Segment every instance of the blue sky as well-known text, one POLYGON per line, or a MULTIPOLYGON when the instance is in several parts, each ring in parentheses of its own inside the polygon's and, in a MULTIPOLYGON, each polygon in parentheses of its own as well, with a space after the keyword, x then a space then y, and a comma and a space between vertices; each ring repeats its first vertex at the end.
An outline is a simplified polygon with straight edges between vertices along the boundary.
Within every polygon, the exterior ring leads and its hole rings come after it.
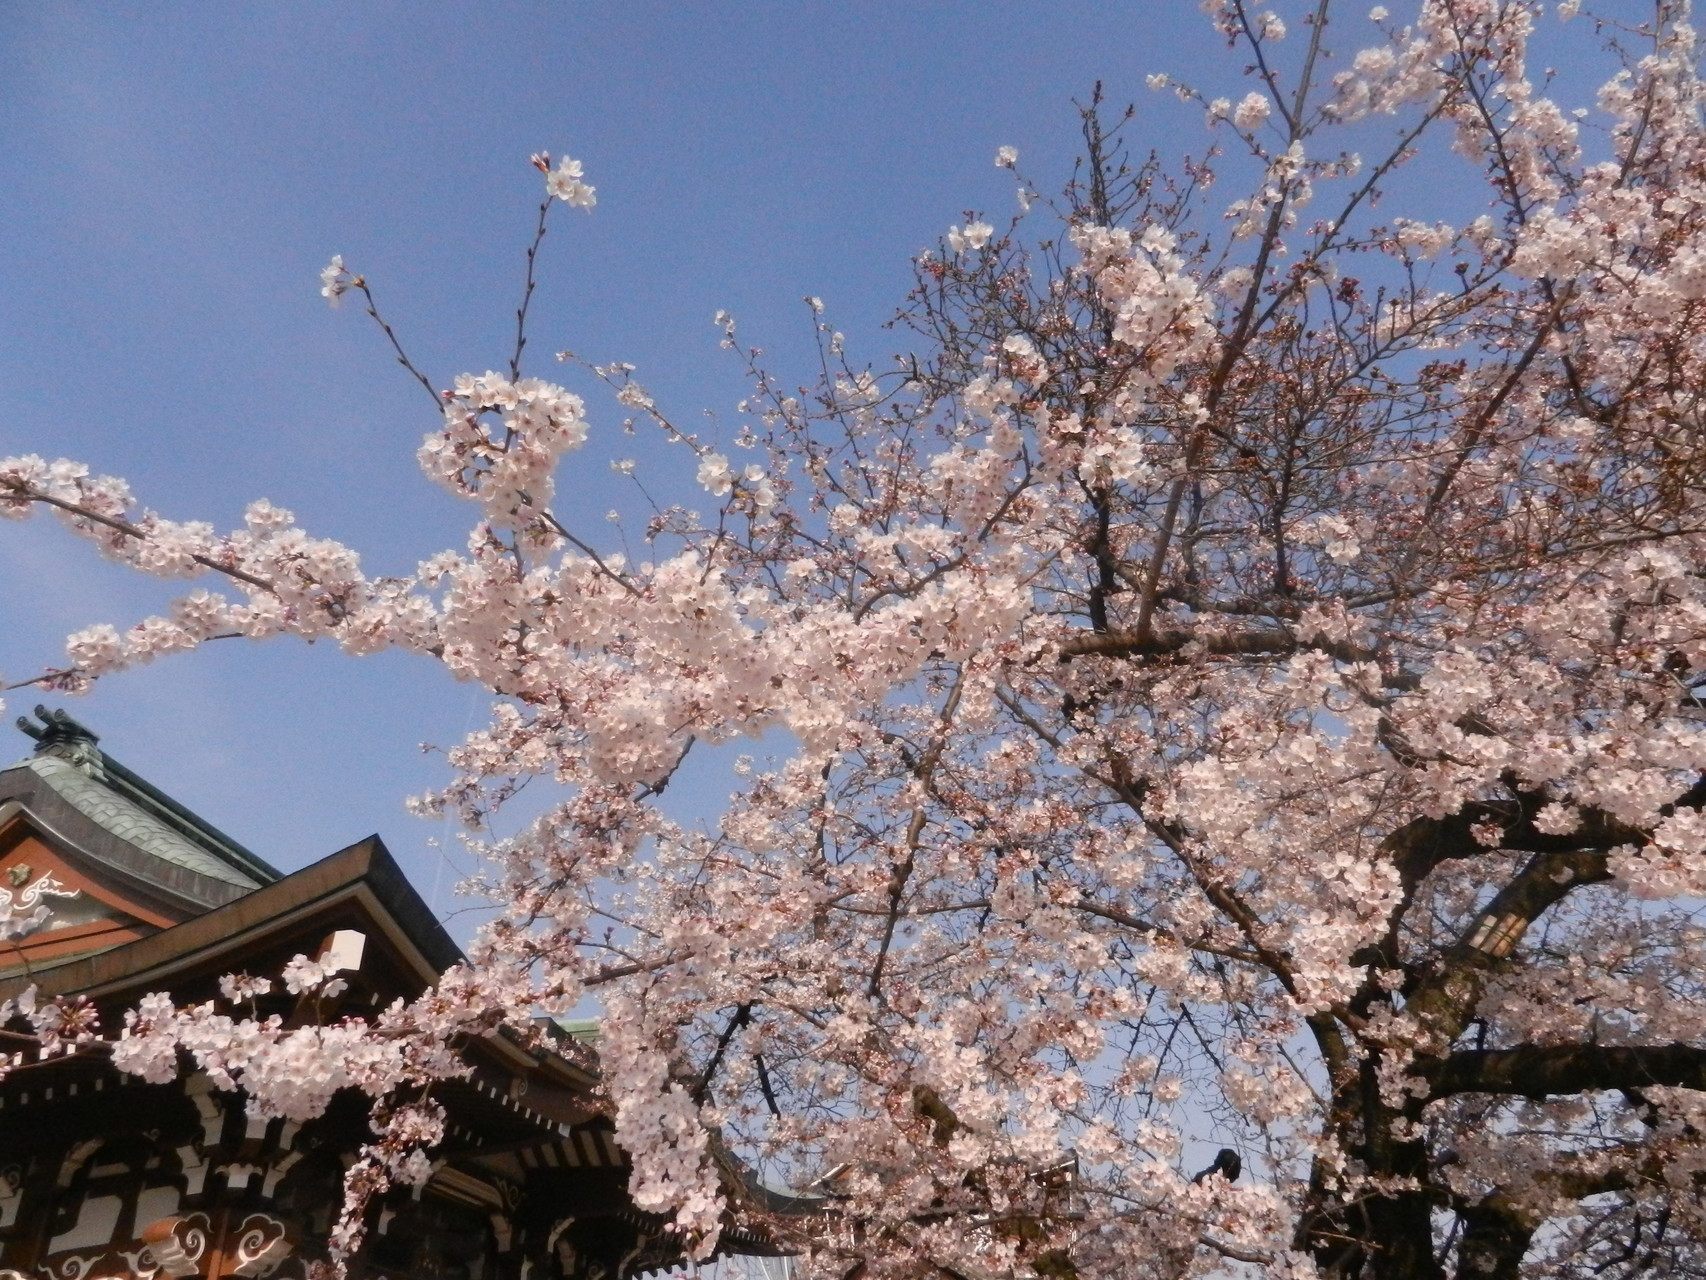
MULTIPOLYGON (((473 512, 427 484, 413 465, 427 407, 357 308, 332 312, 318 295, 317 271, 335 251, 369 278, 413 355, 438 383, 506 360, 527 235, 542 183, 526 159, 540 148, 583 158, 600 200, 591 217, 559 207, 545 249, 532 330, 533 373, 555 377, 550 351, 633 361, 664 408, 685 424, 733 407, 744 387, 710 320, 725 307, 782 371, 808 378, 806 294, 822 296, 853 352, 881 362, 905 341, 880 327, 906 293, 910 258, 974 208, 1004 220, 1013 208, 1013 179, 991 162, 1005 143, 1042 191, 1058 189, 1075 153, 1078 99, 1100 78, 1114 101, 1139 103, 1138 141, 1173 155, 1208 145, 1200 111, 1143 90, 1144 74, 1162 69, 1236 97, 1246 84, 1191 0, 870 3, 521 0, 482 3, 72 4, 9 0, 0 5, 0 368, 8 393, 0 451, 67 455, 129 479, 145 502, 168 515, 232 526, 257 496, 294 509, 308 529, 362 549, 371 572, 405 571, 436 549, 460 545, 473 512)), ((448 744, 484 718, 485 701, 422 658, 355 659, 297 643, 222 644, 106 681, 68 709, 102 733, 113 753, 275 863, 292 870, 377 829, 442 912, 455 877, 427 844, 450 833, 406 816, 400 800, 445 776, 416 743, 448 744)), ((64 633, 97 620, 124 625, 160 608, 173 590, 109 566, 46 518, 0 526, 0 675, 16 681, 59 661, 64 633)), ((560 505, 593 540, 610 544, 604 510, 628 501, 605 460, 636 455, 668 478, 677 462, 620 436, 618 408, 586 386, 595 435, 570 468, 560 505)), ((716 783, 710 778, 675 803, 714 816, 716 783)), ((0 733, 0 758, 25 754, 26 739, 0 733)), ((8 696, 8 718, 38 701, 23 689, 8 696)), ((1276 5, 1299 31, 1295 0, 1276 5)))
MULTIPOLYGON (((734 405, 744 388, 710 321, 719 307, 735 312, 746 336, 807 377, 805 294, 821 295, 857 350, 881 359, 902 343, 879 328, 907 290, 909 260, 970 209, 1012 210, 1012 178, 991 163, 997 145, 1016 145, 1044 187, 1057 186, 1071 164, 1078 98, 1102 77, 1115 97, 1141 97, 1143 73, 1215 55, 1195 3, 674 3, 54 4, 0 4, 0 41, 10 63, 0 100, 0 367, 10 391, 0 450, 70 456, 125 478, 162 513, 232 526, 256 496, 293 508, 311 530, 351 542, 374 571, 405 570, 435 549, 460 545, 472 512, 427 484, 412 464, 427 408, 357 309, 332 312, 318 296, 317 271, 334 251, 368 276, 415 357, 439 383, 506 359, 524 246, 542 182, 526 161, 539 148, 583 158, 600 200, 591 217, 560 206, 546 244, 533 329, 534 371, 553 377, 552 350, 635 362, 665 408, 687 423, 734 405)), ((357 662, 321 646, 225 643, 108 680, 68 708, 95 727, 115 754, 282 867, 295 868, 378 829, 441 912, 458 905, 429 839, 451 834, 405 815, 400 800, 444 777, 418 742, 450 743, 484 718, 485 699, 424 661, 396 654, 357 662)), ((15 681, 58 661, 63 634, 96 620, 124 625, 160 608, 173 589, 107 565, 48 518, 0 526, 0 674, 15 681)), ((604 510, 626 500, 604 462, 648 451, 620 434, 617 407, 589 393, 595 430, 562 503, 596 539, 610 540, 604 510)), ((34 705, 35 690, 10 693, 7 718, 34 705)), ((715 783, 677 803, 715 809, 715 783)), ((0 756, 23 755, 28 740, 5 731, 0 756)))

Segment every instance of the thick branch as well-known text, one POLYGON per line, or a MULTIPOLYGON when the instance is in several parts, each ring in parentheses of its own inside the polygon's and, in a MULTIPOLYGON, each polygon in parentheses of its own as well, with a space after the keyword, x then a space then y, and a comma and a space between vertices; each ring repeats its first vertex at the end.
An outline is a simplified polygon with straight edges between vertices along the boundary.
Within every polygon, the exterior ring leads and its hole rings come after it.
MULTIPOLYGON (((1508 805, 1480 801, 1447 818, 1417 820, 1387 839, 1406 889, 1399 914, 1409 906, 1416 883, 1443 860, 1487 852, 1473 838, 1472 825, 1483 820, 1503 826, 1502 848, 1535 852, 1519 873, 1481 910, 1434 970, 1406 992, 1407 1011, 1430 1025, 1445 1044, 1460 1035, 1478 1001, 1488 963, 1511 955, 1536 919, 1577 888, 1609 879, 1608 851, 1622 845, 1645 845, 1650 836, 1597 810, 1582 810, 1577 830, 1554 836, 1537 830, 1531 821, 1545 797, 1536 792, 1519 792, 1508 805)), ((1706 797, 1705 777, 1659 811, 1663 817, 1680 808, 1699 808, 1706 797)))
POLYGON ((1535 855, 1477 916, 1435 970, 1407 993, 1407 1011, 1434 1031, 1440 1043, 1449 1043, 1464 1031, 1478 1003, 1490 963, 1509 956, 1539 916, 1577 887, 1608 880, 1607 853, 1599 850, 1579 850, 1568 853, 1535 855))
MULTIPOLYGON (((1133 631, 1088 632, 1078 634, 1063 642, 1059 651, 1063 662, 1079 656, 1129 657, 1155 657, 1173 655, 1194 644, 1209 656, 1281 656, 1307 650, 1325 653, 1346 663, 1378 663, 1379 655, 1372 649, 1319 637, 1304 638, 1282 628, 1255 628, 1233 631, 1204 631, 1170 628, 1152 628, 1145 634, 1133 631)), ((1419 685, 1419 677, 1399 670, 1383 676, 1386 687, 1408 691, 1419 685)))
POLYGON ((1465 1093, 1513 1095, 1536 1099, 1594 1091, 1630 1089, 1659 1085, 1706 1091, 1706 1048, 1674 1043, 1660 1046, 1618 1046, 1596 1045, 1529 1046, 1500 1050, 1466 1050, 1449 1055, 1433 1073, 1429 1101, 1465 1093))
MULTIPOLYGON (((1403 893, 1390 915, 1383 956, 1371 948, 1358 962, 1391 965, 1396 962, 1398 930, 1421 882, 1444 861, 1485 856, 1491 851, 1475 838, 1474 828, 1485 823, 1501 828, 1501 849, 1555 855, 1592 851, 1602 854, 1622 844, 1646 844, 1648 836, 1596 809, 1580 811, 1578 828, 1560 836, 1539 831, 1532 822, 1548 799, 1544 792, 1519 789, 1514 778, 1506 780, 1513 793, 1509 801, 1471 801, 1456 813, 1440 818, 1418 818, 1393 831, 1382 844, 1400 878, 1403 893)), ((1603 857, 1596 861, 1535 859, 1477 919, 1476 930, 1484 920, 1509 916, 1513 908, 1528 922, 1574 887, 1606 879, 1603 857)), ((1663 812, 1679 807, 1698 807, 1705 791, 1699 782, 1663 812)))

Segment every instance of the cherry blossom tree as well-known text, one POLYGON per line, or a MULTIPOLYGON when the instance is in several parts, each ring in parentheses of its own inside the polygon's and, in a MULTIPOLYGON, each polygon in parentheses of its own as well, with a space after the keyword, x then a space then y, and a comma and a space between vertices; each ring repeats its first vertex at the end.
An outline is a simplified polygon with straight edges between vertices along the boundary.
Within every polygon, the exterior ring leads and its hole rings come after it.
MULTIPOLYGON (((1387 15, 1361 50, 1329 0, 1281 13, 1210 0, 1209 19, 1249 75, 1241 101, 1152 78, 1206 113, 1217 148, 1177 165, 1129 152, 1135 118, 1086 107, 1084 160, 1062 198, 1043 199, 1004 149, 1025 213, 1002 228, 974 215, 922 258, 904 317, 917 351, 892 368, 860 366, 821 319, 822 379, 793 390, 718 320, 755 386, 737 437, 713 442, 676 427, 624 365, 598 368, 622 408, 695 455, 701 499, 654 515, 643 564, 602 551, 555 506, 558 461, 589 438, 589 410, 568 390, 511 366, 438 389, 421 467, 478 511, 468 546, 383 579, 264 500, 232 534, 140 510, 123 482, 31 456, 0 461, 0 515, 52 507, 107 555, 162 576, 226 578, 127 630, 98 625, 71 637, 60 689, 224 635, 325 637, 355 655, 400 646, 497 695, 491 722, 451 752, 456 778, 424 807, 480 823, 530 777, 559 783, 564 798, 514 839, 482 845, 501 915, 437 992, 375 1020, 286 1033, 210 1009, 141 1008, 111 1050, 136 1070, 166 1072, 185 1047, 276 1110, 310 1110, 346 1084, 377 1095, 455 1070, 454 1037, 598 996, 604 1081, 640 1205, 667 1211, 703 1254, 728 1214, 765 1221, 817 1276, 1466 1277, 1706 1275, 1706 935, 1697 916, 1706 890, 1706 130, 1688 10, 1667 0, 1621 25, 1584 14, 1563 33, 1608 73, 1590 109, 1556 103, 1528 55, 1538 22, 1574 17, 1578 1, 1427 0, 1387 15), (695 829, 667 820, 656 799, 694 749, 756 738, 725 813, 695 829), (1461 226, 1388 212, 1425 179, 1457 188, 1461 226), (304 1093, 277 1062, 314 1051, 331 1073, 304 1093), (792 1184, 793 1199, 763 1193, 742 1170, 792 1184)), ((397 1109, 360 1178, 404 1177, 435 1126, 428 1106, 397 1109)), ((591 207, 580 165, 538 156, 552 199, 591 207)), ((334 259, 322 282, 331 300, 368 287, 334 259)))

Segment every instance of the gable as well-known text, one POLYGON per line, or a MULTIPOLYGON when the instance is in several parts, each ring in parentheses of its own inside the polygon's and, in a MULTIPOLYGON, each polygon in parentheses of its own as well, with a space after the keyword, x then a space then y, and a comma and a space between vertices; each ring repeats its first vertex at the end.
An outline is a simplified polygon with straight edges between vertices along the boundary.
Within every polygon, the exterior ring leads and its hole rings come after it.
POLYGON ((17 801, 0 802, 0 977, 21 971, 36 972, 77 956, 125 945, 183 921, 190 913, 141 890, 60 840, 17 801))

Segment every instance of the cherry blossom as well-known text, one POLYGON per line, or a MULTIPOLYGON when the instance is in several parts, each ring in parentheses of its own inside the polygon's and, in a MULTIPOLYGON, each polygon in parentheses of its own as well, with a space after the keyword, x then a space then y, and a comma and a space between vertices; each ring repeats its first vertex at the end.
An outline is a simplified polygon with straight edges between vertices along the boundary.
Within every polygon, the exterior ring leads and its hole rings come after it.
POLYGON ((950 249, 956 254, 983 249, 989 242, 995 231, 991 224, 981 221, 970 221, 963 227, 957 226, 951 227, 946 238, 950 249))
POLYGON ((334 309, 340 305, 342 296, 352 286, 352 278, 344 265, 342 255, 334 254, 325 268, 320 271, 321 294, 334 309))
MULTIPOLYGON (((602 551, 555 507, 568 451, 618 443, 580 396, 519 369, 461 377, 440 397, 418 456, 426 475, 472 505, 469 541, 391 579, 262 502, 229 534, 147 510, 121 481, 35 455, 0 460, 0 515, 51 509, 108 557, 196 585, 164 616, 79 630, 48 682, 69 688, 231 633, 422 653, 493 694, 492 719, 447 753, 453 777, 415 807, 466 821, 499 916, 431 993, 364 1020, 289 1028, 245 1016, 246 978, 190 1009, 152 995, 101 1042, 123 1069, 164 1080, 182 1052, 265 1114, 306 1116, 344 1086, 374 1098, 378 1139, 350 1171, 339 1248, 356 1249, 374 1189, 420 1176, 436 1118, 395 1104, 399 1087, 456 1074, 455 1038, 601 1001, 600 1070, 637 1205, 670 1214, 690 1251, 706 1258, 731 1219, 764 1224, 812 1276, 1011 1277, 1686 1275, 1706 1272, 1706 987, 1706 823, 1706 425, 1706 101, 1686 9, 1667 1, 1601 51, 1587 22, 1561 35, 1605 86, 1581 108, 1528 64, 1540 3, 1423 0, 1377 29, 1311 12, 1277 66, 1278 15, 1212 0, 1213 32, 1242 46, 1224 85, 1150 80, 1240 130, 1241 155, 1143 165, 1127 123, 1087 110, 1083 162, 1047 229, 970 221, 921 258, 900 325, 917 348, 894 367, 859 364, 813 305, 823 376, 802 391, 716 323, 754 386, 724 438, 684 433, 622 364, 597 367, 622 420, 693 449, 696 484, 650 520, 643 551, 602 551), (744 738, 725 811, 681 825, 656 803, 673 778, 744 738), (531 778, 559 793, 517 836, 497 841, 482 825, 531 778), (791 1202, 754 1192, 742 1169, 791 1186, 791 1202)), ((34 1006, 10 1010, 59 1048, 104 1033, 34 1006)), ((274 978, 310 995, 335 979, 304 958, 274 978)), ((553 203, 581 169, 537 156, 553 203)))
POLYGON ((584 182, 584 168, 582 162, 565 156, 560 159, 555 169, 549 169, 549 156, 543 156, 546 171, 546 184, 548 195, 575 207, 590 210, 596 205, 596 188, 584 182))
POLYGON ((1271 105, 1266 95, 1253 90, 1239 102, 1233 112, 1232 119, 1238 128, 1247 132, 1255 128, 1267 118, 1271 110, 1271 105))

